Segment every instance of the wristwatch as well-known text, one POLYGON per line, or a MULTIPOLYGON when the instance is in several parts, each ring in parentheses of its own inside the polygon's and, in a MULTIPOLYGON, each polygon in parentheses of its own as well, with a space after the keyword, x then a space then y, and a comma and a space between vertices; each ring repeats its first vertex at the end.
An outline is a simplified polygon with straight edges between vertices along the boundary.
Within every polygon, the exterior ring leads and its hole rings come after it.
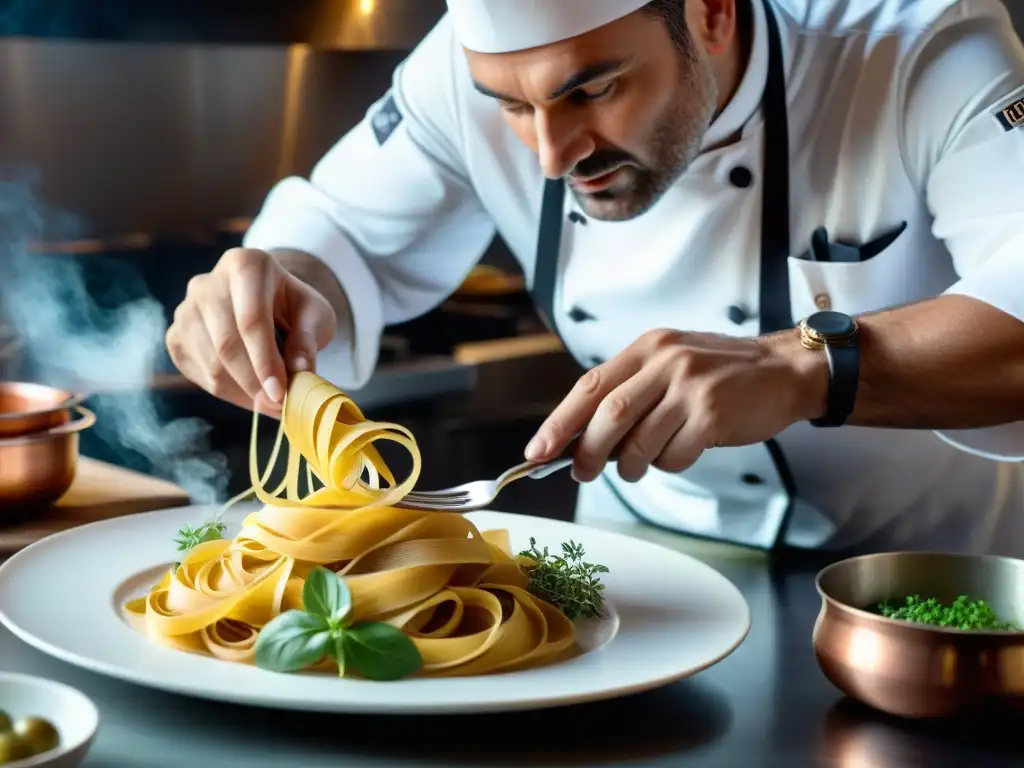
POLYGON ((799 323, 802 346, 809 350, 824 350, 829 366, 829 387, 826 412, 823 416, 810 420, 811 425, 818 427, 837 427, 843 425, 854 408, 858 388, 860 363, 859 330, 856 320, 848 315, 834 311, 821 311, 811 315, 799 323))

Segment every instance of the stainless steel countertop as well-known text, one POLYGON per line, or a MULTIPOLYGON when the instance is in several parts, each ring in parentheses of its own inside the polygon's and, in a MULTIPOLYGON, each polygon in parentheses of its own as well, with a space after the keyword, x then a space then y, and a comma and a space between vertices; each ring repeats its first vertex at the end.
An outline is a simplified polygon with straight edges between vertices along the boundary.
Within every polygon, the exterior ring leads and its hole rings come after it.
POLYGON ((811 651, 811 633, 819 602, 813 586, 814 568, 770 563, 764 554, 672 536, 633 526, 624 532, 664 543, 697 556, 731 579, 742 591, 751 606, 753 621, 748 639, 728 659, 690 679, 653 692, 607 702, 530 713, 461 717, 387 717, 310 715, 212 703, 132 686, 72 667, 33 650, 0 628, 0 668, 48 677, 76 686, 95 700, 101 712, 101 730, 84 768, 182 768, 187 765, 264 767, 525 765, 538 766, 674 766, 788 768, 831 766, 846 768, 903 768, 977 765, 1019 766, 1022 752, 1011 727, 953 725, 916 725, 876 715, 843 698, 821 675, 811 651))

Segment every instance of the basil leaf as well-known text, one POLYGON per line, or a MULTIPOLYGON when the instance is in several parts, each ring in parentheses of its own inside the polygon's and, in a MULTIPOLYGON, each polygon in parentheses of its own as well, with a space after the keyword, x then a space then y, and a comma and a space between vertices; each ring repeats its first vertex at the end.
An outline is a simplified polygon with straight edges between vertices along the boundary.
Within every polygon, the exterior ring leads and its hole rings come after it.
POLYGON ((344 634, 332 635, 332 636, 327 648, 327 653, 338 663, 338 674, 343 677, 345 672, 344 634))
POLYGON ((322 617, 333 623, 340 623, 351 611, 351 594, 343 579, 329 569, 319 566, 311 571, 306 580, 303 590, 303 607, 306 612, 322 617))
POLYGON ((347 628, 342 636, 346 660, 366 678, 376 680, 395 680, 412 674, 422 667, 422 657, 412 640, 400 630, 388 624, 380 622, 367 622, 347 628))
POLYGON ((258 667, 275 672, 292 672, 311 666, 320 660, 327 649, 331 637, 326 618, 295 610, 290 610, 276 617, 260 631, 255 646, 255 662, 258 667))

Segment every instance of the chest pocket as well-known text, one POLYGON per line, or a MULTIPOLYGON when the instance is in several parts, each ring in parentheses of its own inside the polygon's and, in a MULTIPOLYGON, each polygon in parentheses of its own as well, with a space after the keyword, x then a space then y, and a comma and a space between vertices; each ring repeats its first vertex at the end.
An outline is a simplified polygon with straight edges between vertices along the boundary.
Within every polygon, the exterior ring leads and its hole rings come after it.
POLYGON ((789 272, 792 316, 795 323, 818 310, 831 309, 850 314, 869 312, 916 300, 923 288, 919 262, 906 234, 907 222, 903 221, 870 241, 860 244, 831 240, 826 230, 821 227, 813 232, 809 247, 798 257, 789 257, 789 272))

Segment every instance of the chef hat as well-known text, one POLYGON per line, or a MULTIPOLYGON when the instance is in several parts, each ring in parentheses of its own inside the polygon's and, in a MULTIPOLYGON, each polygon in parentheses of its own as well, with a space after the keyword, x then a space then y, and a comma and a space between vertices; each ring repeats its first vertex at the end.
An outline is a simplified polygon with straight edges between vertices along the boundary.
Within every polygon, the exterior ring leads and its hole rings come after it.
POLYGON ((649 0, 446 0, 457 38, 469 50, 481 53, 497 53, 521 50, 557 42, 585 33, 623 17, 646 5, 649 0))

